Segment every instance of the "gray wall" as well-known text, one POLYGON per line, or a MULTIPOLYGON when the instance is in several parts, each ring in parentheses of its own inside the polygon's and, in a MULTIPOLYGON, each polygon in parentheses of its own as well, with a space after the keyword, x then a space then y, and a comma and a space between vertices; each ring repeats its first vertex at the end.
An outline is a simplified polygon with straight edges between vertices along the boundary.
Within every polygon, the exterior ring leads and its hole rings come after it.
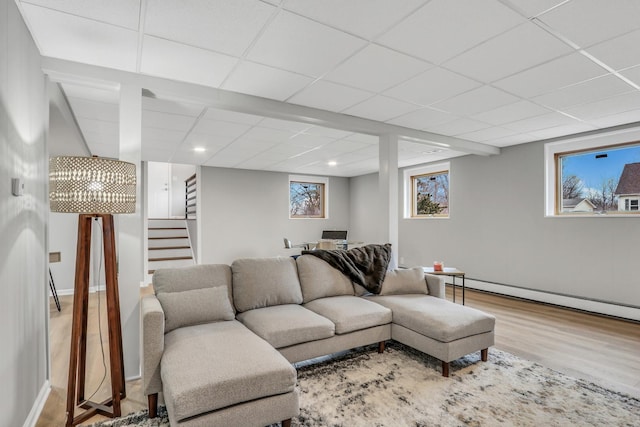
POLYGON ((0 0, 0 243, 0 292, 2 296, 2 307, 0 311, 0 385, 0 427, 29 425, 35 421, 37 404, 42 401, 46 393, 48 352, 47 343, 48 300, 46 296, 47 238, 46 224, 48 215, 46 134, 48 126, 48 107, 46 81, 40 67, 40 55, 13 0, 0 0), (20 197, 11 196, 11 177, 21 177, 24 181, 24 195, 20 197))
POLYGON ((378 173, 350 178, 350 221, 351 227, 349 231, 349 239, 353 241, 362 241, 366 243, 387 243, 382 241, 380 237, 385 230, 380 230, 380 214, 378 210, 378 196, 379 192, 378 173))
POLYGON ((454 266, 465 270, 469 278, 614 303, 640 306, 640 276, 636 265, 639 253, 640 223, 638 218, 601 217, 581 218, 544 218, 544 143, 536 142, 502 149, 502 155, 489 157, 469 156, 451 159, 451 218, 447 220, 433 219, 401 219, 399 225, 400 255, 407 265, 429 265, 435 260, 443 260, 446 266, 454 266))
POLYGON ((198 218, 200 231, 201 263, 229 263, 238 258, 247 257, 287 256, 299 253, 300 250, 284 250, 283 238, 288 237, 292 242, 315 241, 319 239, 323 229, 349 229, 349 179, 330 177, 329 186, 329 219, 288 219, 288 174, 284 173, 231 169, 207 167, 202 167, 198 179, 201 183, 201 192, 198 196, 198 201, 201 205, 201 213, 198 218))

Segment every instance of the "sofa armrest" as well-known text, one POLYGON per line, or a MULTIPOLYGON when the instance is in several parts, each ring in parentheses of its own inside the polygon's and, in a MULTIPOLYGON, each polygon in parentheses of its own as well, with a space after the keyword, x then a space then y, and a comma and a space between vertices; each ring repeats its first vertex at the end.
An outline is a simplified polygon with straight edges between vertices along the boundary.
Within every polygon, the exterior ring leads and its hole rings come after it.
POLYGON ((160 373, 160 363, 164 348, 164 313, 160 303, 155 295, 148 295, 142 298, 141 302, 143 353, 142 375, 143 379, 143 391, 145 395, 151 395, 162 391, 162 383, 160 373))
POLYGON ((445 298, 445 277, 440 275, 426 274, 425 273, 425 277, 430 295, 440 298, 445 298))

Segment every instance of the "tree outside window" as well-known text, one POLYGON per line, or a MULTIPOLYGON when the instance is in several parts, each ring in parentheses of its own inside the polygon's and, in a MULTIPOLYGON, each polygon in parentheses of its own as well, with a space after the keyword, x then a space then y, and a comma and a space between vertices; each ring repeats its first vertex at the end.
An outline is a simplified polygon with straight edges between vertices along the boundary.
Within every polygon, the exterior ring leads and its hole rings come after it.
POLYGON ((439 172, 412 176, 413 200, 414 209, 413 210, 413 216, 419 217, 428 216, 449 216, 449 175, 448 171, 441 171, 439 172))
POLYGON ((325 205, 325 184, 320 182, 313 182, 291 181, 289 187, 290 211, 290 218, 326 218, 325 205))

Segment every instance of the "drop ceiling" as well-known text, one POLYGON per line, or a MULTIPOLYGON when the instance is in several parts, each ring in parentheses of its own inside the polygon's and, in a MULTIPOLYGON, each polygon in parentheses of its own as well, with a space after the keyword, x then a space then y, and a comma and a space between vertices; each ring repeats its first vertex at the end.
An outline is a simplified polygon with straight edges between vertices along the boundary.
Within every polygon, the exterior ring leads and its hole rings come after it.
MULTIPOLYGON (((495 147, 504 147, 640 121, 640 2, 633 0, 535 0, 322 0, 259 1, 255 0, 111 0, 33 0, 17 2, 43 56, 251 95, 451 137, 495 147)), ((299 122, 224 110, 186 99, 178 102, 147 92, 142 102, 142 160, 353 177, 378 170, 378 136, 299 122)), ((79 80, 60 83, 92 154, 116 158, 118 134, 118 90, 88 86, 79 80)), ((469 151, 448 149, 416 141, 400 140, 399 164, 405 166, 463 155, 469 151)))

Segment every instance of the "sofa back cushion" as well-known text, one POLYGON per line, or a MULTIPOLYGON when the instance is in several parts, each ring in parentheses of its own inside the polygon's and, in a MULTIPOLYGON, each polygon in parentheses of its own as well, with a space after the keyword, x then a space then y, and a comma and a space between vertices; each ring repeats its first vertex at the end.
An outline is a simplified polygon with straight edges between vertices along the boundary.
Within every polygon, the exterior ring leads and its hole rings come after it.
POLYGON ((230 266, 221 264, 212 264, 208 265, 198 265, 181 268, 156 269, 152 279, 155 293, 163 309, 165 316, 165 333, 179 327, 224 320, 233 320, 235 316, 232 301, 231 281, 232 277, 230 266))
POLYGON ((226 288, 222 286, 216 287, 209 287, 178 292, 162 292, 157 295, 164 312, 165 318, 165 334, 177 328, 212 322, 234 320, 235 316, 226 288))
POLYGON ((310 255, 302 255, 296 260, 298 272, 303 298, 303 302, 307 303, 319 298, 347 295, 354 295, 354 288, 352 282, 348 277, 325 261, 317 257, 310 255))
POLYGON ((233 290, 233 300, 237 311, 242 312, 258 308, 287 304, 301 304, 303 300, 295 261, 292 257, 285 258, 248 258, 235 260, 232 264, 233 290))
POLYGON ((380 295, 409 294, 428 294, 428 289, 426 279, 422 267, 415 267, 410 269, 398 269, 387 272, 386 276, 381 288, 380 295))

